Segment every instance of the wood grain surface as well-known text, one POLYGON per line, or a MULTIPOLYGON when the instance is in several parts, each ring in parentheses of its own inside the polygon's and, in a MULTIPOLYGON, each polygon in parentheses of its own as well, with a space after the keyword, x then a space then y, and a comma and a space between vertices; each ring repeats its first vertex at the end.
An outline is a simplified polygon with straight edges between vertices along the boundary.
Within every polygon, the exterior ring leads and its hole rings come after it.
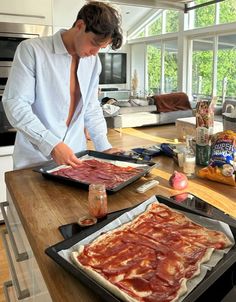
MULTIPOLYGON (((7 186, 15 205, 43 276, 52 298, 56 302, 70 302, 74 301, 89 302, 97 302, 103 300, 95 294, 71 275, 65 271, 47 256, 44 252, 46 248, 63 240, 58 230, 59 226, 77 221, 80 216, 88 213, 87 204, 88 192, 77 187, 70 186, 50 180, 46 179, 40 174, 29 169, 7 172, 5 177, 7 186)), ((180 193, 182 191, 176 191, 170 188, 168 180, 172 172, 178 168, 172 159, 162 156, 155 159, 160 164, 147 178, 143 177, 139 180, 116 193, 108 196, 108 211, 111 212, 121 209, 140 203, 155 194, 169 196, 180 193), (158 186, 142 194, 136 192, 136 187, 155 177, 161 182, 158 186)), ((193 193, 232 216, 236 217, 236 188, 221 184, 197 178, 195 178, 189 181, 188 191, 193 193)), ((116 141, 115 145, 119 146, 119 140, 124 147, 127 140, 127 149, 131 147, 130 135, 117 132, 111 133, 116 141)), ((143 139, 142 144, 150 145, 154 143, 149 139, 143 139)), ((154 137, 156 129, 154 129, 152 134, 154 137)), ((136 142, 140 146, 139 138, 136 142)))

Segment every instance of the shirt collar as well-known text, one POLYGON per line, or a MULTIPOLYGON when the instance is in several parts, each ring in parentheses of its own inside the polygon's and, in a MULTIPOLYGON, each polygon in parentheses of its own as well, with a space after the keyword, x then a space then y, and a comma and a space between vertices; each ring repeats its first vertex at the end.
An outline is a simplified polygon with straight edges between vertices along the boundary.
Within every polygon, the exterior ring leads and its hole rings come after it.
POLYGON ((53 43, 54 49, 56 54, 68 54, 68 52, 63 42, 61 34, 67 30, 64 29, 62 29, 60 30, 53 35, 53 43))

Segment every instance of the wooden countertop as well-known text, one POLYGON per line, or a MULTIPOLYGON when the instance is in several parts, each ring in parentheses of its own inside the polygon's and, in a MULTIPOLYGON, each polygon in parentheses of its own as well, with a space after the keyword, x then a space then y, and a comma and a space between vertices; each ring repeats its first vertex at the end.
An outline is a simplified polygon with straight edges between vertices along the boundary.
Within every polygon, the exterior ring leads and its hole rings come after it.
MULTIPOLYGON (((44 250, 48 247, 63 240, 61 235, 58 230, 58 226, 74 222, 82 215, 87 214, 87 196, 88 192, 79 188, 68 186, 43 178, 41 174, 34 172, 30 169, 25 169, 6 173, 6 184, 15 205, 33 251, 44 278, 53 301, 58 302, 71 302, 75 301, 88 302, 96 302, 103 301, 97 295, 92 292, 71 275, 65 271, 45 254, 44 250)), ((155 194, 169 196, 180 193, 170 188, 168 184, 168 180, 172 172, 176 167, 171 159, 164 157, 157 157, 160 162, 160 166, 152 171, 151 177, 158 176, 159 185, 143 194, 136 193, 135 189, 146 181, 144 177, 113 195, 108 195, 108 210, 111 212, 137 204, 145 200, 155 194)), ((195 178, 189 181, 188 191, 200 197, 224 211, 228 213, 232 216, 236 217, 236 188, 222 184, 205 180, 195 178)))

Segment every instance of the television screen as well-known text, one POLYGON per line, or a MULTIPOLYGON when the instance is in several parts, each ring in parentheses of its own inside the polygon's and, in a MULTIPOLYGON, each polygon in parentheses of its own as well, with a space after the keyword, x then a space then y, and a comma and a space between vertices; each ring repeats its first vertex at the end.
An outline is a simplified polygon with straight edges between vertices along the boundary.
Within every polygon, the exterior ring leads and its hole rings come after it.
POLYGON ((99 84, 122 84, 126 83, 126 53, 99 53, 99 56, 101 61, 102 67, 102 71, 100 75, 99 84))

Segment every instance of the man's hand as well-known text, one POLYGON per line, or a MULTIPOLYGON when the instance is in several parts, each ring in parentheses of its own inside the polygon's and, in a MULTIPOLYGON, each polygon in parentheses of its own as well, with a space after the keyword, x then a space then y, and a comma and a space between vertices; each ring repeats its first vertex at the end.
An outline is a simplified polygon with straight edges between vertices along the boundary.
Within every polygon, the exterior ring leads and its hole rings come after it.
POLYGON ((51 155, 53 159, 57 164, 62 165, 62 164, 69 165, 75 168, 76 167, 81 163, 81 159, 80 161, 75 155, 71 148, 66 145, 65 143, 61 142, 60 143, 56 145, 53 149, 51 153, 51 155))
POLYGON ((124 152, 125 151, 119 148, 111 148, 106 150, 105 150, 102 152, 109 154, 118 154, 118 155, 124 152))

